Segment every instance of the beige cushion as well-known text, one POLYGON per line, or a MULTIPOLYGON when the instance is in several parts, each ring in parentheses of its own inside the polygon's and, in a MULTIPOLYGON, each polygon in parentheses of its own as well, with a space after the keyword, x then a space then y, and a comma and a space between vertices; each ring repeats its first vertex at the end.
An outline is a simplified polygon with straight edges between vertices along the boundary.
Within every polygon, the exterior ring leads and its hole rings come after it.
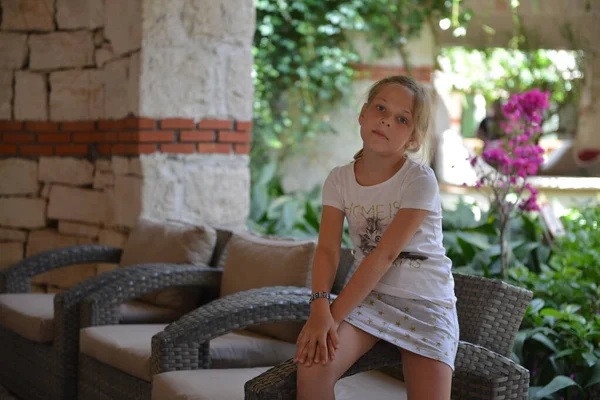
MULTIPOLYGON (((0 294, 0 325, 4 326, 16 333, 30 340, 41 343, 48 343, 53 341, 54 330, 54 300, 55 294, 25 293, 21 294, 0 294)), ((137 301, 133 301, 120 305, 121 323, 127 324, 150 323, 163 323, 175 321, 183 314, 179 311, 169 308, 156 306, 137 301)))
MULTIPOLYGON (((217 233, 211 226, 194 226, 173 222, 155 221, 145 218, 141 218, 132 231, 124 247, 120 263, 121 267, 139 264, 154 263, 167 263, 205 265, 209 265, 216 245, 217 233)), ((188 311, 196 308, 199 296, 200 288, 185 288, 169 289, 144 296, 142 299, 152 304, 188 311)))
MULTIPOLYGON (((200 370, 188 371, 177 371, 160 374, 154 377, 152 388, 152 400, 244 400, 244 384, 264 372, 269 368, 252 368, 250 369, 200 370)), ((407 400, 406 389, 403 382, 377 371, 370 371, 339 380, 335 387, 335 395, 336 399, 353 400, 362 400, 366 399, 373 400, 407 400)))
POLYGON ((20 293, 18 294, 0 294, 0 323, 1 325, 25 338, 40 343, 47 343, 52 342, 54 325, 54 294, 28 293, 20 293))
POLYGON ((158 306, 139 301, 133 301, 120 305, 121 316, 120 323, 125 324, 167 323, 175 321, 181 317, 183 313, 176 309, 158 306))
MULTIPOLYGON (((144 325, 114 325, 86 328, 80 331, 80 352, 117 369, 150 382, 151 337, 162 331, 167 326, 162 324, 146 324, 144 325)), ((287 343, 246 331, 236 331, 211 340, 210 345, 211 368, 223 368, 236 367, 240 368, 275 365, 293 357, 295 350, 295 345, 287 343)))
MULTIPOLYGON (((226 250, 220 295, 222 296, 250 289, 271 286, 291 286, 310 287, 312 262, 316 248, 316 241, 301 241, 274 239, 266 238, 247 233, 235 233, 230 240, 226 250)), ((248 328, 248 330, 289 342, 294 344, 303 323, 276 323, 262 325, 248 328)))

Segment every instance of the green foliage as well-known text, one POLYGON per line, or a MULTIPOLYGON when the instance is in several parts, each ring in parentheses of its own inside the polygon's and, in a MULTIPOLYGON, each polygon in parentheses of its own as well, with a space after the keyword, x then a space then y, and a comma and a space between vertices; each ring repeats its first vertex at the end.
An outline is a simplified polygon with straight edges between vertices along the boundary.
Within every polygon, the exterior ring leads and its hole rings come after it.
POLYGON ((558 398, 558 393, 576 398, 586 386, 600 382, 600 290, 598 286, 600 279, 600 230, 598 224, 600 213, 600 204, 574 210, 562 219, 567 234, 555 242, 552 256, 537 274, 525 268, 516 268, 511 271, 513 281, 520 286, 526 287, 534 292, 534 298, 524 318, 523 327, 516 338, 514 358, 532 372, 532 396, 542 398, 545 392, 551 398, 558 398), (555 377, 564 377, 559 382, 555 377))

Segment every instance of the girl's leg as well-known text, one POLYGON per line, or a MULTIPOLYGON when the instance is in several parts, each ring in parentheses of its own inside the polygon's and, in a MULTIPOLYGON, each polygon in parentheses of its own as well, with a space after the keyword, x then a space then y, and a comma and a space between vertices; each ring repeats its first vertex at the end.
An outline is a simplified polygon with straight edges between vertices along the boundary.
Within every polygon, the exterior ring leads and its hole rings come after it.
POLYGON ((356 361, 376 344, 379 339, 343 321, 338 329, 339 347, 335 354, 335 360, 328 362, 325 366, 321 363, 317 364, 313 364, 309 367, 302 364, 298 364, 297 373, 297 399, 302 400, 315 398, 321 400, 334 400, 334 388, 335 384, 341 377, 356 361))
POLYGON ((402 349, 401 351, 403 371, 407 388, 408 400, 449 400, 451 395, 452 369, 445 363, 402 349))

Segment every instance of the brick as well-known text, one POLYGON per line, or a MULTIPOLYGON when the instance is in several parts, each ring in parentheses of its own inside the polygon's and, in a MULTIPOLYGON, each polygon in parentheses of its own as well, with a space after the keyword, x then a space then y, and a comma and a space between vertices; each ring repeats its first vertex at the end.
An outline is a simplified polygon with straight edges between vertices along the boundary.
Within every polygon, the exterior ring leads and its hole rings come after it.
POLYGON ((160 151, 164 153, 195 153, 196 147, 194 144, 186 144, 178 143, 176 144, 161 144, 160 147, 160 151))
POLYGON ((139 134, 139 142, 171 142, 175 140, 175 131, 140 131, 139 134))
POLYGON ((59 127, 59 124, 55 122, 38 122, 30 121, 25 124, 25 130, 31 131, 42 132, 54 131, 58 131, 59 127))
POLYGON ((34 135, 32 134, 22 132, 20 133, 4 133, 3 138, 4 142, 9 143, 21 143, 34 142, 35 140, 34 135))
POLYGON ((248 132, 237 132, 226 131, 218 133, 218 142, 241 143, 247 143, 251 142, 251 134, 248 132))
POLYGON ((17 146, 15 145, 0 144, 0 154, 5 155, 16 155, 17 151, 17 146))
POLYGON ((112 146, 109 144, 97 144, 96 147, 97 152, 102 155, 108 155, 112 154, 112 146))
POLYGON ((127 239, 127 235, 122 233, 106 229, 100 230, 98 241, 99 244, 121 248, 125 245, 127 239))
POLYGON ((214 131, 181 131, 180 136, 180 142, 211 142, 215 140, 215 135, 214 131))
POLYGON ((61 127, 63 131, 91 131, 95 130, 95 122, 93 121, 77 121, 75 122, 65 122, 61 123, 61 127))
POLYGON ((156 151, 156 144, 116 144, 111 146, 110 154, 128 155, 132 155, 147 154, 152 153, 156 151))
POLYGON ((234 147, 234 152, 238 154, 249 154, 251 149, 251 146, 248 144, 235 144, 234 147))
POLYGON ((92 134, 92 140, 99 143, 104 142, 117 142, 119 134, 116 132, 97 132, 92 134))
POLYGON ((90 132, 81 132, 77 133, 73 133, 72 138, 73 136, 73 142, 76 143, 86 143, 93 142, 93 134, 90 132))
POLYGON ((0 121, 0 131, 18 131, 22 130, 24 125, 23 122, 19 121, 0 121))
POLYGON ((70 143, 71 141, 71 135, 68 133, 46 133, 42 134, 38 134, 38 142, 43 143, 70 143))
POLYGON ((128 129, 155 129, 156 127, 156 120, 148 118, 129 118, 125 119, 125 128, 128 129))
POLYGON ((200 129, 214 129, 231 130, 232 128, 232 122, 228 120, 202 120, 197 124, 197 128, 200 129))
POLYGON ((252 128, 252 121, 237 121, 236 124, 236 131, 250 131, 252 128))
POLYGON ((138 132, 120 132, 118 135, 118 141, 123 142, 136 142, 139 140, 139 136, 138 132))
POLYGON ((192 119, 177 119, 174 118, 170 119, 165 119, 160 121, 160 128, 165 129, 187 129, 194 128, 195 124, 192 119))
POLYGON ((102 121, 98 121, 98 130, 121 130, 125 128, 125 120, 100 120, 102 121))
POLYGON ((220 143, 201 143, 197 145, 198 147, 198 152, 203 153, 219 153, 224 154, 232 152, 232 147, 230 144, 220 143))
POLYGON ((55 152, 52 145, 21 145, 18 152, 22 155, 30 155, 34 156, 39 155, 51 155, 55 152))
POLYGON ((89 153, 89 149, 88 145, 80 144, 73 144, 69 145, 57 145, 54 152, 58 155, 86 155, 89 153))

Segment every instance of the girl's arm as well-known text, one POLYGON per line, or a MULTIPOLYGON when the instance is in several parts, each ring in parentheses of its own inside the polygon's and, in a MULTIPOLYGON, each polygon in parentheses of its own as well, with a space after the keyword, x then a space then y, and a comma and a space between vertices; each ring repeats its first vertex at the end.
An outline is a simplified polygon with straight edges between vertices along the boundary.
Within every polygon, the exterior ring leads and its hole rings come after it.
MULTIPOLYGON (((333 285, 340 257, 341 242, 343 229, 344 213, 340 210, 331 206, 324 206, 323 209, 319 234, 318 243, 313 262, 312 275, 312 292, 330 292, 333 285)), ((323 305, 328 307, 328 301, 321 299, 317 299, 310 305, 323 305)))
MULTIPOLYGON (((314 362, 324 362, 335 357, 335 349, 338 345, 337 325, 333 319, 330 309, 329 302, 326 298, 318 298, 311 303, 309 319, 303 328, 297 339, 297 350, 294 358, 296 362, 305 363, 310 366, 314 362)), ((344 214, 341 210, 331 206, 324 206, 323 209, 318 244, 313 262, 312 275, 312 292, 330 292, 333 285, 340 256, 341 241, 343 228, 344 214)))
POLYGON ((399 210, 391 224, 385 232, 381 240, 374 251, 363 260, 346 286, 331 306, 331 312, 334 319, 338 324, 356 307, 365 299, 388 270, 394 261, 415 233, 427 215, 429 211, 420 209, 404 208, 399 210))

